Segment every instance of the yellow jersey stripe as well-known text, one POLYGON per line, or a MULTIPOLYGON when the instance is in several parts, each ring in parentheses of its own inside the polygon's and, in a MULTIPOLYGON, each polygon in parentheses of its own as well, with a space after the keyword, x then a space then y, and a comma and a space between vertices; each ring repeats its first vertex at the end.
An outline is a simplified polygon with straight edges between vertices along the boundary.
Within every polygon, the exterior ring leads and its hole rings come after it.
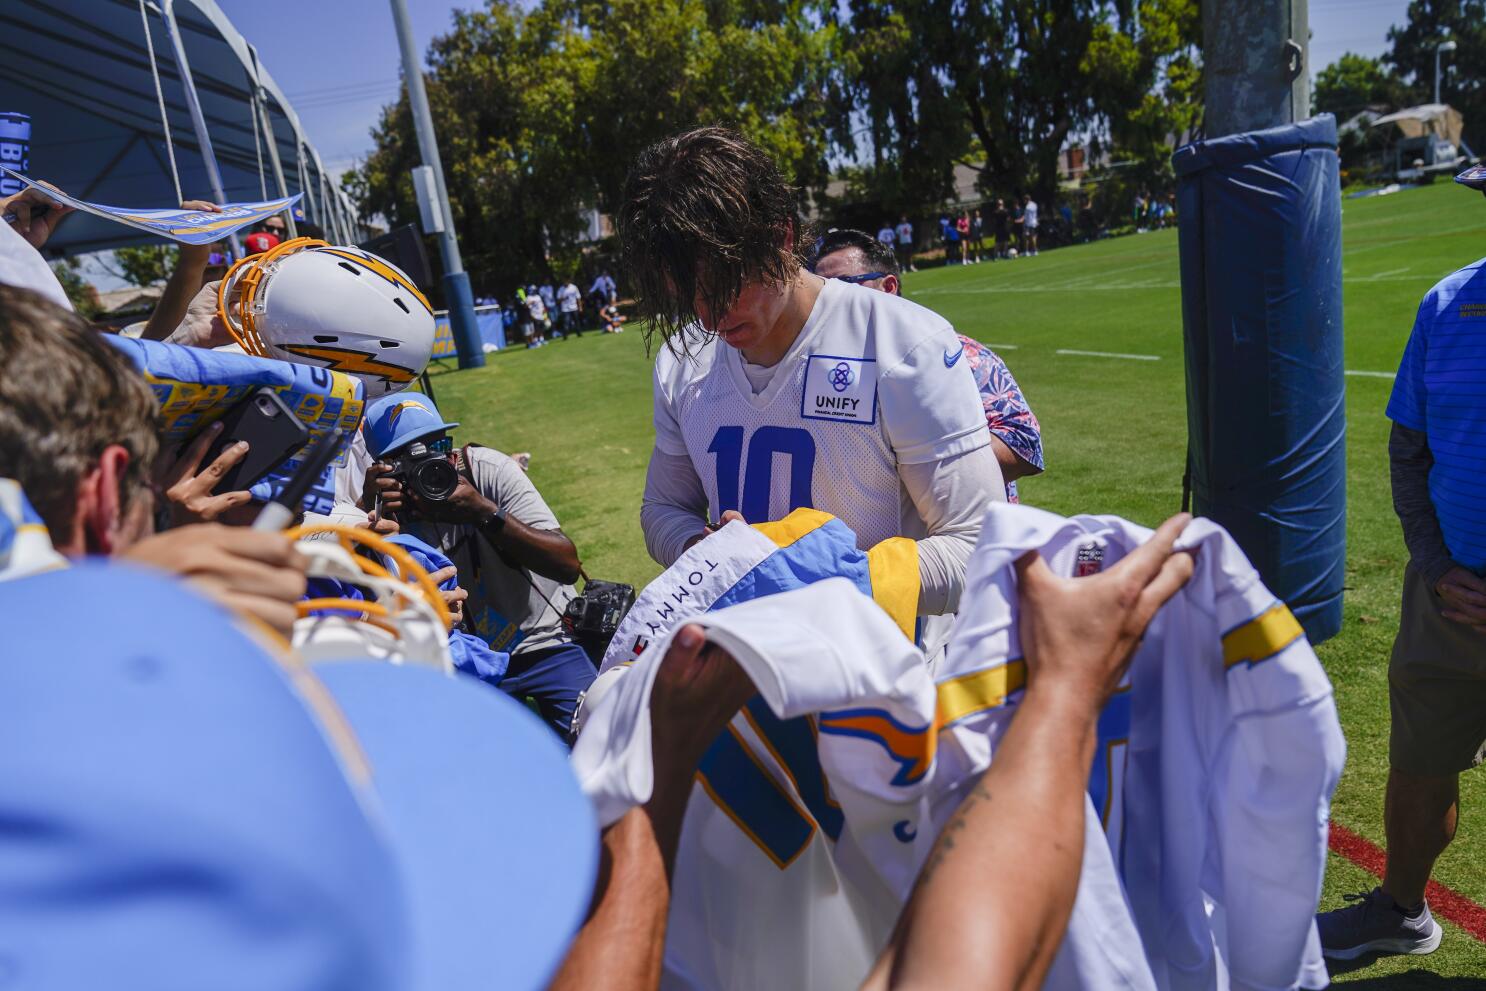
POLYGON ((1240 663, 1257 664, 1277 654, 1304 635, 1303 629, 1285 604, 1278 601, 1265 612, 1223 635, 1222 640, 1225 671, 1240 663))
POLYGON ((821 527, 834 518, 830 514, 807 508, 800 508, 793 511, 782 520, 753 524, 754 528, 776 543, 779 548, 788 547, 821 527))
POLYGON ((1026 665, 1024 660, 1016 659, 996 667, 962 676, 942 683, 938 686, 936 725, 940 728, 973 714, 1004 705, 1011 694, 1024 688, 1026 684, 1026 665))
POLYGON ((920 578, 917 542, 909 538, 893 537, 885 540, 868 550, 867 557, 874 600, 895 622, 908 640, 913 641, 920 593, 920 578))

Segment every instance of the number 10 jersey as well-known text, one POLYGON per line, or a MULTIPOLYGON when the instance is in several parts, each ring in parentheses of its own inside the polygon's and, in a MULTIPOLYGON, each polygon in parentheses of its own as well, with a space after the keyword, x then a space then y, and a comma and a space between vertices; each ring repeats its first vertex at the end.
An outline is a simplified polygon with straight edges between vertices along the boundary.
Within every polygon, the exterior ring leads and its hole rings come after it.
POLYGON ((708 495, 710 518, 737 509, 751 523, 779 520, 797 508, 814 508, 835 515, 854 531, 863 550, 893 536, 926 537, 921 519, 899 480, 898 464, 935 463, 986 446, 990 438, 973 378, 952 327, 936 314, 899 297, 833 280, 826 282, 804 327, 763 391, 754 396, 738 351, 713 339, 693 340, 689 356, 663 349, 656 362, 654 415, 657 448, 666 454, 689 457, 708 495))

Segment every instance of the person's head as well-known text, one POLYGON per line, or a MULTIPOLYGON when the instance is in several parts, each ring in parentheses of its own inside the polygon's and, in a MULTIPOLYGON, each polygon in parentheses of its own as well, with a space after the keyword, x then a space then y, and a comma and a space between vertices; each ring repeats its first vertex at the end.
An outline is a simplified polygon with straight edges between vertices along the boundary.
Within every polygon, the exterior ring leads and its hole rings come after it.
POLYGON ((640 153, 626 180, 618 223, 625 271, 636 296, 641 316, 668 342, 694 323, 737 349, 747 349, 763 339, 779 319, 803 267, 803 238, 795 207, 795 192, 768 154, 737 132, 724 127, 701 127, 661 140, 640 153))
POLYGON ((1030 195, 1024 193, 1021 198, 1021 204, 1024 206, 1030 203, 1031 199, 1030 195))
POLYGON ((896 257, 890 247, 863 232, 849 229, 836 229, 821 239, 812 270, 820 277, 850 282, 900 296, 900 277, 896 257))
POLYGON ((285 238, 287 234, 287 230, 285 222, 281 215, 275 214, 264 219, 260 226, 262 230, 273 234, 281 239, 285 238))
MULTIPOLYGON (((456 462, 450 432, 459 422, 446 422, 431 398, 417 392, 384 397, 368 405, 365 416, 364 434, 369 452, 382 463, 398 465, 400 472, 408 472, 403 482, 419 492, 419 484, 411 477, 428 471, 420 467, 424 462, 440 458, 451 466, 456 462)), ((433 475, 423 475, 429 487, 435 489, 448 486, 451 477, 448 469, 433 469, 433 475)))
POLYGON ((48 528, 53 545, 65 555, 115 554, 152 531, 153 501, 148 478, 157 449, 156 404, 148 384, 125 357, 80 318, 32 292, 0 284, 0 473, 16 480, 48 528))
POLYGON ((996 209, 1004 209, 1005 207, 1004 198, 997 198, 996 203, 996 209))

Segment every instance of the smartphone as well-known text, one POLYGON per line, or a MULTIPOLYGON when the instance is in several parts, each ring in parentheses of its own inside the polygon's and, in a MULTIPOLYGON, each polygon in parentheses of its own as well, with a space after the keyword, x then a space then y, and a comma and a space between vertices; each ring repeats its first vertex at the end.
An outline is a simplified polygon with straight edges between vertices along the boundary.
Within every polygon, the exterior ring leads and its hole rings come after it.
POLYGON ((227 470, 213 492, 220 493, 247 489, 295 454, 309 440, 309 428, 302 423, 274 389, 264 386, 251 393, 222 417, 223 431, 202 460, 201 467, 209 465, 229 446, 238 441, 246 441, 250 446, 244 459, 227 470))

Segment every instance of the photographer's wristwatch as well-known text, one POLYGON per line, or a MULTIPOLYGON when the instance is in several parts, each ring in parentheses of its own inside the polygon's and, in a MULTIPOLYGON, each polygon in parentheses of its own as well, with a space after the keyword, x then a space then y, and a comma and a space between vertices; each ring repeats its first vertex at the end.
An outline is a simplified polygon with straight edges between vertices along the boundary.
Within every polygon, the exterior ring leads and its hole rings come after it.
POLYGON ((485 515, 479 522, 479 528, 482 532, 499 531, 503 530, 506 522, 506 511, 498 506, 494 511, 485 515))

